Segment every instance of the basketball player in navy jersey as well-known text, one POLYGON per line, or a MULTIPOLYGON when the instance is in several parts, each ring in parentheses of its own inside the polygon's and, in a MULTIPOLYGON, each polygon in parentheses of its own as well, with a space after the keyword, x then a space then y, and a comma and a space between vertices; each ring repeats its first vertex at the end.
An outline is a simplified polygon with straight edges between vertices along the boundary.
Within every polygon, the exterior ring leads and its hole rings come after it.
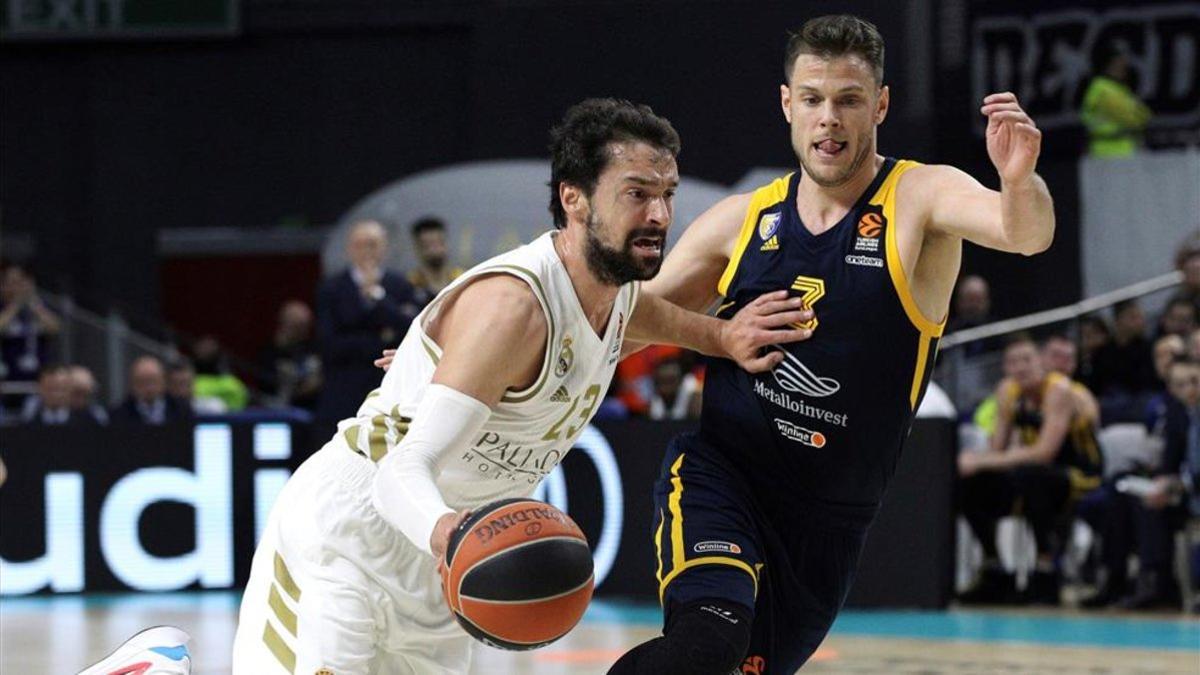
POLYGON ((963 239, 998 250, 1032 256, 1050 246, 1054 229, 1053 202, 1044 182, 1034 173, 1042 135, 1011 93, 992 94, 982 101, 988 153, 999 175, 1000 191, 989 189, 958 169, 884 157, 876 151, 876 130, 888 113, 891 92, 883 82, 884 45, 874 25, 853 16, 827 16, 808 21, 788 42, 780 104, 801 169, 763 187, 719 202, 688 228, 647 290, 692 310, 718 305, 718 316, 728 317, 767 289, 790 288, 814 310, 810 340, 779 346, 785 360, 768 372, 752 375, 726 359, 709 360, 699 432, 678 438, 669 446, 655 490, 657 575, 664 612, 664 634, 629 651, 609 671, 617 674, 794 673, 820 645, 848 593, 868 527, 875 517, 930 375, 960 262, 963 239))

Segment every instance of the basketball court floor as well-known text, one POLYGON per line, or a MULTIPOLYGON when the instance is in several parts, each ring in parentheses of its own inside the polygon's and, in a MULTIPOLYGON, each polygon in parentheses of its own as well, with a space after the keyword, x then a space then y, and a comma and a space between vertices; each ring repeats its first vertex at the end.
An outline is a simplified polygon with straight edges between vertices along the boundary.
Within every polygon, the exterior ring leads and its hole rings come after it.
MULTIPOLYGON (((980 674, 985 673, 1112 674, 1200 674, 1200 621, 1178 615, 1150 617, 1113 614, 1087 615, 1064 611, 963 611, 939 612, 846 612, 804 673, 980 674)), ((227 592, 65 596, 0 599, 0 673, 7 675, 69 675, 105 655, 130 635, 147 626, 166 623, 181 626, 193 636, 192 649, 196 675, 227 674, 239 595, 227 592)), ((506 653, 478 645, 472 674, 602 673, 627 648, 658 633, 658 608, 596 601, 579 627, 558 643, 531 653, 506 653)))

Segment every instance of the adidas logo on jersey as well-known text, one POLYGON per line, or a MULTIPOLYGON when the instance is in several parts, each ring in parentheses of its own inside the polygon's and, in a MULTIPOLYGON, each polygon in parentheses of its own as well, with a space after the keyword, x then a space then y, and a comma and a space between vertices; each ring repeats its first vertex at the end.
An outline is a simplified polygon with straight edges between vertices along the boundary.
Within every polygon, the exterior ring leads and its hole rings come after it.
POLYGON ((779 244, 777 236, 772 236, 762 244, 759 250, 765 252, 770 251, 774 251, 779 249, 779 244))
POLYGON ((570 400, 569 394, 565 386, 559 386, 550 398, 550 402, 560 402, 564 403, 570 400))

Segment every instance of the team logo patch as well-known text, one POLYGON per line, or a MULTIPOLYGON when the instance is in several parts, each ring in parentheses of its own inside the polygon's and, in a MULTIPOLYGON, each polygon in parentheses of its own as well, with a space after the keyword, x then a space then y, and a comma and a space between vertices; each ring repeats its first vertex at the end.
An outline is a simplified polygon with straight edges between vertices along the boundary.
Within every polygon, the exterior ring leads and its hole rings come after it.
POLYGON ((779 386, 788 391, 799 393, 812 397, 827 397, 840 390, 840 383, 832 378, 817 375, 795 356, 786 350, 777 347, 784 355, 784 360, 772 369, 772 374, 779 386))
POLYGON ((569 336, 564 336, 559 354, 556 362, 555 373, 557 377, 562 377, 569 371, 573 364, 574 357, 572 347, 572 338, 569 336))
POLYGON ((723 553, 740 554, 742 550, 739 545, 730 542, 720 541, 704 541, 696 543, 692 549, 697 553, 723 553))
POLYGON ((770 213, 762 215, 759 221, 758 228, 760 239, 767 240, 774 236, 778 229, 781 219, 781 213, 770 213))
POLYGON ((823 448, 827 442, 826 436, 820 432, 807 429, 786 420, 775 418, 777 428, 784 437, 790 440, 815 448, 823 448))

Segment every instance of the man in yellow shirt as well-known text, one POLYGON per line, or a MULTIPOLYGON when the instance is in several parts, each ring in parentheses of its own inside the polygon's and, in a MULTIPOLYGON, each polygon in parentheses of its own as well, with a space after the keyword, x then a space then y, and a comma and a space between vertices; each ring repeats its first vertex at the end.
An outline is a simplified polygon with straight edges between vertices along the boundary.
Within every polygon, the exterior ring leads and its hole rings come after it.
POLYGON ((1129 86, 1131 81, 1128 57, 1121 53, 1112 50, 1103 61, 1103 68, 1089 83, 1082 102, 1081 118, 1089 134, 1089 152, 1091 156, 1108 158, 1132 156, 1141 143, 1141 136, 1152 115, 1151 111, 1136 95, 1129 86))

